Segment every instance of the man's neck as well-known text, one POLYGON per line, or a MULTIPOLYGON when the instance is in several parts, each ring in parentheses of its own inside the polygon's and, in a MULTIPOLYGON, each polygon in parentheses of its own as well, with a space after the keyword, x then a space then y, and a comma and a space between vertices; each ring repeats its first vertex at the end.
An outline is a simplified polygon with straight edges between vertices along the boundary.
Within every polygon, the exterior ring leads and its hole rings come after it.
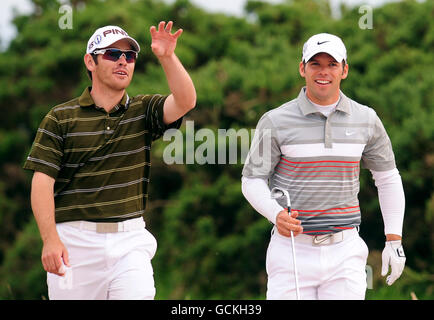
POLYGON ((90 93, 94 102, 96 106, 103 108, 108 112, 114 108, 121 100, 125 93, 125 89, 121 90, 111 90, 107 88, 102 88, 99 86, 93 84, 92 88, 90 93))

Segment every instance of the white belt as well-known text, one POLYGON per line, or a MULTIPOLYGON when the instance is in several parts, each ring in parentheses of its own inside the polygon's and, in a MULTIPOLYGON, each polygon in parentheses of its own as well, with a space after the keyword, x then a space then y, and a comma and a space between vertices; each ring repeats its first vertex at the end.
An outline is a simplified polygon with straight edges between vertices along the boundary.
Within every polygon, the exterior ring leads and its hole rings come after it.
MULTIPOLYGON (((335 233, 320 235, 316 235, 300 234, 294 237, 295 243, 303 243, 308 244, 314 246, 321 246, 335 244, 341 242, 345 239, 350 239, 358 235, 358 230, 356 228, 345 230, 335 233)), ((282 235, 278 232, 277 227, 274 227, 272 233, 276 236, 284 239, 288 241, 291 239, 282 235)))
POLYGON ((295 242, 310 244, 313 246, 319 246, 335 244, 341 242, 345 239, 349 239, 353 237, 358 234, 357 230, 358 229, 355 228, 351 229, 345 230, 335 233, 320 235, 314 235, 314 236, 303 234, 298 235, 294 238, 295 242))
POLYGON ((101 222, 77 221, 73 221, 61 223, 83 230, 94 231, 98 233, 112 233, 129 231, 138 230, 145 228, 146 224, 142 217, 127 220, 120 222, 101 222))

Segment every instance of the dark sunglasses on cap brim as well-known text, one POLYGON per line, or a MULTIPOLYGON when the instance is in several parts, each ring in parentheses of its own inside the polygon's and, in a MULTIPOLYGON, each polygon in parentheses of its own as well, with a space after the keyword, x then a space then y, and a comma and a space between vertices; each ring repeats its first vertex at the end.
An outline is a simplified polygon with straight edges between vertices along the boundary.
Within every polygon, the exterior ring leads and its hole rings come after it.
POLYGON ((113 48, 108 48, 106 49, 95 50, 92 54, 96 55, 101 54, 103 59, 104 59, 116 62, 123 54, 128 64, 136 61, 138 54, 137 52, 132 50, 124 51, 119 49, 113 48))

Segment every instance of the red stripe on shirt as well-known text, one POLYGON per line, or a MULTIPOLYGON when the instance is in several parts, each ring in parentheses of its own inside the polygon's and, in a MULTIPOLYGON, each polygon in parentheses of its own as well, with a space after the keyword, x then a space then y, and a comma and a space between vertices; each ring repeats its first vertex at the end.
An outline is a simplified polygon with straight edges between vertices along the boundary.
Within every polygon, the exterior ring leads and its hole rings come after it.
POLYGON ((322 212, 332 210, 342 210, 358 208, 360 207, 358 205, 356 206, 341 208, 332 208, 321 210, 301 210, 293 209, 300 212, 322 212))
MULTIPOLYGON (((314 172, 353 172, 356 170, 315 170, 307 171, 299 170, 295 170, 284 168, 278 165, 277 167, 281 168, 288 171, 295 172, 305 172, 309 173, 314 172)), ((305 169, 305 167, 300 168, 303 169, 305 169)), ((279 164, 281 164, 280 162, 279 164)))
MULTIPOLYGON (((298 177, 310 178, 323 177, 335 177, 340 178, 345 177, 342 175, 293 175, 283 172, 280 171, 276 169, 275 171, 285 175, 297 178, 298 177)), ((358 175, 355 174, 351 175, 345 176, 347 178, 358 177, 356 176, 358 175)), ((278 165, 277 167, 279 167, 278 165)), ((282 169, 284 169, 283 167, 282 169)))
POLYGON ((298 162, 290 161, 281 157, 281 159, 289 163, 299 164, 310 163, 323 163, 327 162, 338 163, 359 163, 359 161, 347 161, 329 160, 309 161, 304 161, 298 162))
MULTIPOLYGON (((301 168, 320 168, 324 167, 339 168, 358 168, 358 163, 357 165, 349 166, 343 166, 333 165, 315 166, 304 166, 301 168)), ((292 165, 288 163, 284 163, 283 161, 287 162, 289 162, 288 160, 281 158, 282 161, 279 162, 280 163, 286 166, 289 166, 295 168, 300 168, 300 166, 298 166, 292 165)))
POLYGON ((303 231, 303 235, 305 233, 309 233, 324 232, 331 232, 334 230, 313 230, 309 231, 303 231))
MULTIPOLYGON (((334 230, 312 230, 308 231, 304 231, 301 233, 306 234, 310 233, 325 232, 331 232, 334 230)), ((352 229, 355 227, 332 227, 335 229, 347 230, 348 229, 352 229)))
MULTIPOLYGON (((351 213, 360 212, 360 210, 353 210, 355 211, 338 212, 326 212, 315 214, 309 214, 299 213, 300 216, 318 216, 322 215, 339 214, 347 214, 351 213)), ((293 209, 296 211, 298 210, 293 209)))

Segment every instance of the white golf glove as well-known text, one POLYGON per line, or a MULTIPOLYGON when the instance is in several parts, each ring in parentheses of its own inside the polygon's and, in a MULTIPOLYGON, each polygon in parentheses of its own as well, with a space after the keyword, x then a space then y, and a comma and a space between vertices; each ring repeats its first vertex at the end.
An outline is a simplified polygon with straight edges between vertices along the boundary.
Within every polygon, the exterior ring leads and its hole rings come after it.
POLYGON ((400 276, 404 268, 406 259, 402 245, 401 240, 396 240, 394 241, 386 241, 384 249, 382 253, 382 270, 381 275, 386 276, 389 270, 389 264, 391 267, 391 271, 390 275, 386 278, 386 282, 389 286, 393 284, 400 276))

